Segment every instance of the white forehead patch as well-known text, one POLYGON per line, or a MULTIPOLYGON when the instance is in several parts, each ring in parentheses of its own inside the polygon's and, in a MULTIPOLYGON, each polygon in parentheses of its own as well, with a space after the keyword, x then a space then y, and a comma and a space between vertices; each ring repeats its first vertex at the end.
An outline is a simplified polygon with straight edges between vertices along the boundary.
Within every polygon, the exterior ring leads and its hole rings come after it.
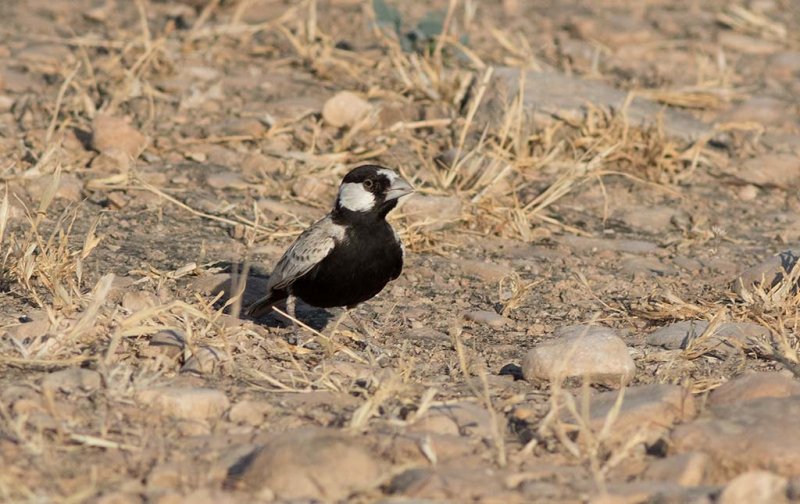
POLYGON ((382 168, 377 170, 377 173, 386 176, 389 180, 391 185, 398 177, 398 175, 393 171, 389 169, 382 168))
POLYGON ((364 188, 361 183, 345 183, 340 186, 338 197, 338 201, 341 206, 351 211, 368 211, 372 209, 375 202, 374 196, 364 188))

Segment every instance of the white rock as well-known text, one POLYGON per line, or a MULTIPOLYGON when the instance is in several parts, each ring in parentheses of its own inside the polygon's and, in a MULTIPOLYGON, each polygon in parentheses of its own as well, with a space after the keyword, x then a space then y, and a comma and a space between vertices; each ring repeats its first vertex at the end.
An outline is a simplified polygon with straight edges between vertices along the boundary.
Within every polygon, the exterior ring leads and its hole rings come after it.
POLYGON ((549 381, 572 378, 582 379, 586 377, 592 382, 615 387, 628 383, 635 375, 636 367, 625 343, 613 329, 594 326, 570 326, 562 329, 555 339, 541 343, 527 353, 523 361, 522 366, 524 378, 530 381, 544 380, 549 381))
POLYGON ((342 91, 327 100, 323 107, 322 114, 325 122, 335 127, 351 127, 364 117, 372 110, 372 106, 365 100, 353 92, 347 91, 342 91))
POLYGON ((787 502, 787 490, 788 482, 786 478, 767 471, 755 470, 741 474, 729 482, 721 494, 717 503, 722 504, 779 504, 787 502))

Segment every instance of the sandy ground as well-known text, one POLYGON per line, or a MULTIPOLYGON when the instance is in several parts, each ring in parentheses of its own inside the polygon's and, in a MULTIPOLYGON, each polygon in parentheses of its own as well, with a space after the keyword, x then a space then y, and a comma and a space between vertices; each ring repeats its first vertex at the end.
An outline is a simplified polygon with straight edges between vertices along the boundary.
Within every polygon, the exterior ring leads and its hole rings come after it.
POLYGON ((728 502, 782 502, 800 498, 798 357, 800 218, 800 4, 791 0, 715 1, 468 1, 404 2, 235 0, 7 0, 0 5, 0 139, 2 268, 0 282, 0 502, 728 502), (299 232, 330 209, 339 181, 349 168, 365 162, 391 166, 418 189, 391 217, 408 250, 403 275, 354 313, 361 325, 346 319, 333 331, 339 311, 299 306, 300 329, 276 315, 257 321, 240 318, 240 308, 261 295, 272 265, 299 232))

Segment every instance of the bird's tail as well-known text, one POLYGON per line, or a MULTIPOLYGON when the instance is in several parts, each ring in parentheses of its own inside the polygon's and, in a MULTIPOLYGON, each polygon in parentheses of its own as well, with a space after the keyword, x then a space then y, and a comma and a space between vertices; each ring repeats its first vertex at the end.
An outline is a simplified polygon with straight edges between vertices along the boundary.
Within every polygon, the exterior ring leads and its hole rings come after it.
POLYGON ((274 291, 251 304, 245 311, 245 315, 251 318, 258 319, 270 313, 273 305, 285 299, 288 295, 288 293, 284 291, 274 291))

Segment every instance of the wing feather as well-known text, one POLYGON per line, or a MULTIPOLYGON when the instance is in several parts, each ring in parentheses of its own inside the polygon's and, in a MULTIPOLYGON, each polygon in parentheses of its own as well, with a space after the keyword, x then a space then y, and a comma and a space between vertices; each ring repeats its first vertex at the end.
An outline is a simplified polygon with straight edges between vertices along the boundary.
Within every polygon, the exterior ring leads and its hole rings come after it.
POLYGON ((338 241, 344 238, 344 228, 334 223, 330 216, 326 216, 305 230, 287 250, 276 265, 269 279, 267 287, 268 292, 286 289, 299 278, 307 273, 330 253, 338 241))

